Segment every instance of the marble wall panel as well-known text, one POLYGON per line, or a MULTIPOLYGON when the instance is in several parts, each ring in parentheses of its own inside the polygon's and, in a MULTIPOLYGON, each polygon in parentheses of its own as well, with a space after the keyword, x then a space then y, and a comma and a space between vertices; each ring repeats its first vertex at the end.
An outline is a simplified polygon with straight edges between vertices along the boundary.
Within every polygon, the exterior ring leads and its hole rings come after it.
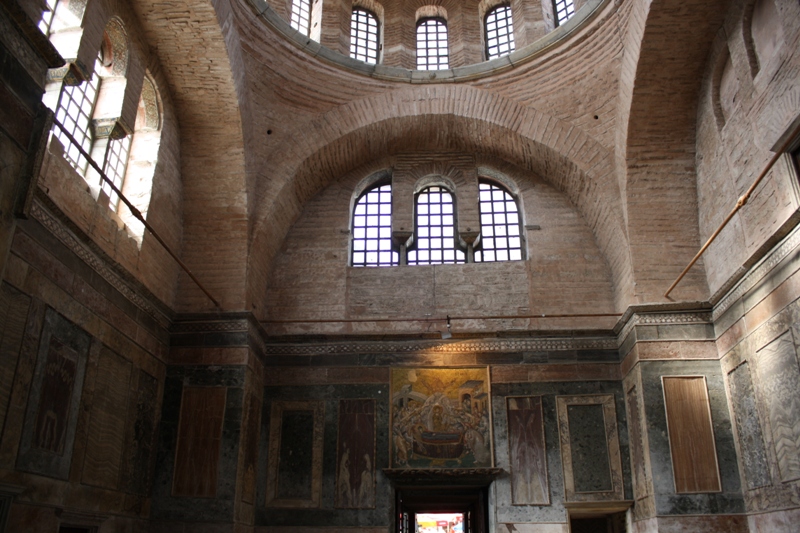
POLYGON ((244 464, 242 498, 243 501, 251 504, 255 502, 256 474, 258 455, 258 444, 260 432, 260 421, 261 405, 256 394, 251 393, 246 396, 244 425, 245 431, 245 437, 243 453, 244 457, 244 464))
POLYGON ((10 285, 4 282, 0 286, 0 429, 4 424, 20 351, 25 331, 25 326, 30 306, 31 298, 20 292, 10 285))
POLYGON ((623 476, 614 395, 581 395, 556 397, 562 465, 564 473, 565 500, 569 502, 589 501, 624 500, 623 476), (606 483, 597 465, 606 465, 610 483, 606 483), (605 444, 598 446, 598 439, 605 444))
POLYGON ((22 436, 17 465, 19 469, 65 480, 69 473, 88 353, 91 341, 89 335, 54 311, 48 308, 45 317, 22 436))
POLYGON ((753 489, 771 484, 769 467, 759 414, 756 405, 752 379, 749 364, 745 362, 731 371, 728 375, 728 384, 731 403, 739 447, 740 462, 742 466, 747 489, 753 489))
POLYGON ((648 474, 645 462, 645 451, 642 430, 642 411, 638 388, 634 386, 628 390, 626 397, 626 404, 628 411, 628 424, 630 436, 630 443, 633 485, 634 496, 637 501, 647 497, 649 485, 648 474))
POLYGON ((82 483, 112 489, 118 488, 119 484, 126 428, 129 389, 132 367, 131 363, 107 348, 103 348, 100 353, 87 437, 86 453, 83 466, 82 483))
POLYGON ((375 477, 376 435, 376 402, 372 399, 344 399, 339 402, 338 439, 337 448, 337 468, 335 502, 335 508, 345 508, 371 509, 375 507, 376 497, 375 477))
POLYGON ((157 426, 158 394, 158 379, 141 370, 138 373, 138 380, 130 399, 127 434, 127 444, 124 457, 122 475, 122 488, 131 493, 141 496, 148 494, 151 482, 153 468, 155 431, 157 426))
POLYGON ((539 396, 507 397, 508 449, 510 464, 512 503, 516 505, 546 505, 550 503, 544 422, 542 407, 542 398, 539 396))
POLYGON ((677 493, 721 492, 721 483, 715 445, 712 421, 705 378, 692 376, 668 377, 663 378, 664 397, 675 487, 677 493))
POLYGON ((184 387, 176 449, 173 483, 173 496, 212 497, 216 495, 223 422, 225 410, 226 392, 225 387, 184 387))
POLYGON ((589 405, 567 405, 567 411, 574 486, 576 492, 581 493, 607 492, 612 490, 612 483, 608 449, 602 405, 596 404, 589 405))
POLYGON ((276 402, 272 403, 271 422, 269 436, 269 464, 266 505, 269 507, 316 508, 320 503, 322 480, 322 463, 324 416, 324 402, 309 402, 276 402))
POLYGON ((758 390, 767 409, 767 414, 781 480, 785 482, 800 478, 800 394, 800 371, 791 332, 786 332, 760 350, 757 355, 758 390))

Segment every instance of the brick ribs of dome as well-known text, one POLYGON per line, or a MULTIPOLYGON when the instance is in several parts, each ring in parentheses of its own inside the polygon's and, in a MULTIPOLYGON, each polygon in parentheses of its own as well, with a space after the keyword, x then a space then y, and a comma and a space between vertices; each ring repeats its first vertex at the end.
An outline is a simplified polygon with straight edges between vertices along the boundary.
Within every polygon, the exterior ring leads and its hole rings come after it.
MULTIPOLYGON (((247 247, 247 207, 246 200, 244 150, 239 104, 234 83, 234 72, 240 73, 244 64, 230 62, 237 54, 228 55, 219 19, 225 19, 231 7, 223 0, 214 3, 194 2, 190 6, 141 0, 134 4, 149 43, 156 48, 170 85, 180 124, 184 202, 184 238, 182 258, 209 290, 221 300, 225 309, 241 309, 244 305, 247 247), (208 254, 209 243, 213 243, 215 254, 208 254)), ((210 309, 211 303, 183 273, 180 278, 178 311, 210 309)), ((222 24, 227 31, 234 31, 232 24, 222 24)))

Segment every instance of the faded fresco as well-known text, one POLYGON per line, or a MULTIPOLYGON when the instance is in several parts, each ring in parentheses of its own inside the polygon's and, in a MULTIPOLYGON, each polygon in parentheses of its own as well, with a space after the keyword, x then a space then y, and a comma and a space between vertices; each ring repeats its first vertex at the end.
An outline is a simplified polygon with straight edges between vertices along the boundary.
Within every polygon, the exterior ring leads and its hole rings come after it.
POLYGON ((507 410, 509 441, 509 454, 511 470, 512 503, 522 505, 546 505, 550 503, 542 406, 542 400, 540 396, 507 398, 507 410))
POLYGON ((392 406, 391 464, 393 468, 470 468, 493 467, 493 461, 491 412, 488 368, 392 368, 391 386, 392 406))
POLYGON ((376 499, 375 472, 376 403, 374 399, 349 399, 340 401, 337 456, 337 470, 335 504, 336 508, 354 508, 365 509, 374 508, 376 499))
POLYGON ((46 312, 21 442, 17 465, 19 469, 61 479, 68 479, 85 373, 91 339, 85 332, 51 309, 46 312))

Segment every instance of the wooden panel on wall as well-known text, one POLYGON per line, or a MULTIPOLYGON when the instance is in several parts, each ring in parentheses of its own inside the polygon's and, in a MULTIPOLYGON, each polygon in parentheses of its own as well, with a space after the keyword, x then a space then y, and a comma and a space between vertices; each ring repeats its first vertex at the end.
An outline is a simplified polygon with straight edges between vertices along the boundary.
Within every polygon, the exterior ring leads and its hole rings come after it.
POLYGON ((757 372, 759 380, 759 392, 767 409, 767 413, 781 478, 783 482, 800 479, 800 394, 800 370, 797 359, 796 351, 791 332, 789 330, 759 351, 757 359, 757 372))
POLYGON ((512 503, 516 505, 549 505, 550 501, 542 404, 542 399, 539 395, 527 397, 507 397, 507 414, 509 438, 509 454, 511 477, 512 503))
POLYGON ((322 481, 322 462, 324 419, 324 403, 317 401, 277 401, 272 403, 270 420, 268 472, 266 505, 270 507, 317 508, 320 504, 322 481))
POLYGON ((173 484, 173 496, 214 497, 216 493, 222 431, 227 391, 226 387, 184 387, 180 415, 173 484))
POLYGON ((132 364, 104 347, 100 355, 90 418, 87 444, 82 477, 83 483, 111 489, 119 488, 120 472, 125 436, 129 388, 132 364))
POLYGON ((721 487, 710 408, 705 378, 701 376, 662 377, 668 430, 676 493, 700 493, 721 491, 721 487))
POLYGON ((376 499, 375 476, 376 416, 376 401, 372 399, 346 399, 339 402, 339 410, 335 507, 340 508, 351 508, 368 509, 375 508, 376 499))

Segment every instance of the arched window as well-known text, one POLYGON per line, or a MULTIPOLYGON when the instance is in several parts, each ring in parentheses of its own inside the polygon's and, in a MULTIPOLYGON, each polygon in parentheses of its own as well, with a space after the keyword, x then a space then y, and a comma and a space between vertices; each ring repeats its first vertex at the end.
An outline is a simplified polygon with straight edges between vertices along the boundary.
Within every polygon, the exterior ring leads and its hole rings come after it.
POLYGON ((517 203, 513 196, 504 188, 492 182, 482 181, 479 185, 479 205, 481 221, 481 237, 479 249, 475 251, 475 262, 481 262, 519 260, 523 259, 523 246, 521 234, 521 220, 517 203))
POLYGON ((377 64, 379 55, 379 26, 377 17, 372 13, 361 8, 357 8, 352 11, 350 31, 351 35, 350 42, 350 57, 368 63, 377 64))
POLYGON ((573 0, 554 0, 554 9, 556 21, 556 25, 559 26, 566 22, 574 13, 574 4, 573 0))
POLYGON ((417 26, 417 70, 437 70, 449 68, 448 36, 446 23, 443 19, 436 17, 420 19, 417 26))
POLYGON ((498 5, 487 13, 485 20, 485 33, 486 51, 487 59, 492 59, 504 56, 509 54, 515 50, 515 46, 513 30, 512 13, 510 5, 498 5))
POLYGON ((446 188, 439 186, 429 186, 421 191, 417 196, 415 204, 415 213, 416 225, 414 249, 408 252, 408 265, 453 264, 465 263, 466 259, 464 251, 458 248, 456 244, 455 225, 455 208, 452 194, 446 188))
POLYGON ((392 266, 399 264, 399 254, 392 250, 391 227, 391 215, 392 211, 391 188, 390 183, 373 187, 362 194, 357 201, 354 208, 352 227, 352 267, 369 267, 392 266))
POLYGON ((290 23, 292 27, 301 33, 307 36, 309 35, 311 24, 311 4, 310 0, 293 0, 291 14, 290 23))
MULTIPOLYGON (((80 146, 88 153, 91 149, 93 139, 91 133, 90 125, 97 99, 99 78, 95 73, 90 80, 74 86, 64 84, 59 97, 55 111, 55 117, 76 140, 80 146)), ((88 162, 76 146, 72 144, 60 128, 56 128, 55 134, 65 148, 64 156, 81 175, 85 173, 88 162)))

